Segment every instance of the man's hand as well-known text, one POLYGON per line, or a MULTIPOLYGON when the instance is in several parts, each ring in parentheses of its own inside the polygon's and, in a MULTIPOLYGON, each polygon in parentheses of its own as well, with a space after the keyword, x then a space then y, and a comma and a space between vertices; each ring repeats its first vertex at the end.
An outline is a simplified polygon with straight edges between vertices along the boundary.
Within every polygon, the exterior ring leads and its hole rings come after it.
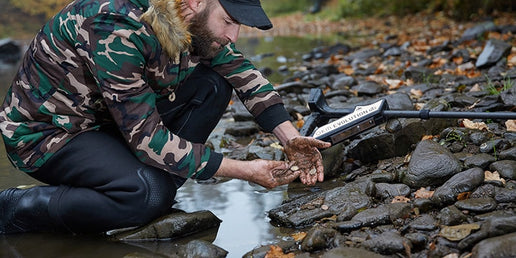
POLYGON ((322 162, 322 157, 318 149, 321 148, 327 148, 331 146, 331 144, 327 142, 321 141, 311 137, 304 137, 300 136, 289 139, 286 143, 284 147, 285 152, 288 159, 292 164, 291 169, 295 170, 300 172, 300 178, 302 183, 308 185, 314 185, 317 181, 322 182, 324 179, 324 168, 322 162))
POLYGON ((256 183, 262 186, 270 189, 282 185, 287 184, 295 180, 300 175, 300 171, 293 171, 290 169, 291 167, 287 162, 281 161, 272 161, 260 159, 256 159, 258 160, 249 161, 249 168, 251 171, 251 177, 249 181, 256 183))
POLYGON ((233 178, 241 179, 255 183, 270 189, 281 185, 290 183, 300 176, 300 171, 294 171, 291 169, 292 165, 284 161, 274 161, 259 159, 248 161, 235 160, 226 158, 224 158, 215 176, 219 176, 233 178))

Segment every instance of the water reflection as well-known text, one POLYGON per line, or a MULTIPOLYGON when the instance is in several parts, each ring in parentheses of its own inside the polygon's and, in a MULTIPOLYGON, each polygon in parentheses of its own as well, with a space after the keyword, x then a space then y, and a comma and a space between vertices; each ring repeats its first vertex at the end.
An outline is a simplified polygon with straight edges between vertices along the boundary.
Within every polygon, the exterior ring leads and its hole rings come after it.
MULTIPOLYGON (((216 184, 205 185, 189 180, 179 191, 176 198, 178 202, 174 207, 190 212, 205 210, 209 210, 223 221, 218 230, 207 235, 196 235, 191 238, 203 238, 228 251, 228 257, 240 257, 247 252, 260 245, 272 243, 276 238, 281 238, 288 234, 270 224, 266 212, 280 204, 287 196, 287 187, 280 187, 271 191, 265 191, 262 187, 253 185, 241 180, 220 181, 216 184)), ((157 254, 167 256, 173 254, 178 242, 165 242, 132 244, 114 243, 99 237, 74 236, 41 234, 24 234, 9 236, 0 236, 0 257, 123 257, 138 254, 150 257, 157 254)), ((304 40, 297 38, 270 38, 268 39, 243 39, 239 42, 242 52, 248 56, 254 57, 253 62, 259 67, 268 67, 275 70, 280 66, 299 61, 302 54, 321 44, 321 40, 304 40), (277 58, 279 56, 289 56, 285 59, 277 58)), ((3 144, 0 139, 0 190, 19 185, 38 184, 38 182, 25 174, 14 169, 7 158, 3 144)), ((14 75, 16 66, 0 66, 0 100, 3 101, 6 92, 14 75)), ((270 78, 273 83, 280 83, 284 75, 273 73, 270 78)))

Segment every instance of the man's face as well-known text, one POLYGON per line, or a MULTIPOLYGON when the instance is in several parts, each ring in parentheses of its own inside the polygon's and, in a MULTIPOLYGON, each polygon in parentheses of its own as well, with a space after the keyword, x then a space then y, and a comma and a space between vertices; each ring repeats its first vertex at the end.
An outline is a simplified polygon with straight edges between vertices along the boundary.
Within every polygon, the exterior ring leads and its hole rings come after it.
POLYGON ((240 25, 229 16, 218 1, 214 0, 212 4, 193 16, 190 22, 190 31, 192 34, 192 40, 193 54, 207 58, 213 58, 222 48, 224 46, 231 42, 236 42, 239 33, 240 25))

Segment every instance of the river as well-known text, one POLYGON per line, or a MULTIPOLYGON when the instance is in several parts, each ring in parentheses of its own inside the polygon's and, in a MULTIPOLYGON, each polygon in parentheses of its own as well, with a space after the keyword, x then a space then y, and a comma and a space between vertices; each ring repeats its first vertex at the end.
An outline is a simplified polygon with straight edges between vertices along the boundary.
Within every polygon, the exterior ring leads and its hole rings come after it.
MULTIPOLYGON (((279 205, 287 196, 287 187, 283 186, 270 190, 239 180, 222 180, 215 184, 201 184, 189 179, 186 184, 179 190, 176 196, 177 203, 174 207, 189 212, 209 210, 223 221, 217 231, 193 237, 206 239, 229 252, 228 257, 239 257, 260 245, 273 243, 275 239, 286 237, 291 231, 275 227, 268 222, 267 211, 279 205)), ((144 247, 128 244, 111 242, 103 239, 81 236, 72 236, 49 234, 21 234, 23 235, 0 236, 0 257, 8 257, 14 254, 19 257, 123 257, 148 252, 144 247)), ((273 38, 248 38, 240 39, 237 43, 243 53, 250 58, 257 67, 268 67, 274 71, 268 78, 275 84, 280 83, 285 75, 275 72, 279 66, 289 66, 294 65, 300 61, 303 54, 324 43, 322 39, 287 37, 277 37, 273 38)), ((20 185, 40 184, 29 176, 14 169, 6 157, 5 149, 0 147, 0 190, 20 185)), ((0 96, 2 100, 16 70, 17 64, 13 66, 0 66, 0 96)), ((152 244, 151 250, 158 244, 160 250, 166 250, 174 247, 174 241, 152 244)), ((221 133, 223 128, 218 126, 214 133, 221 133)), ((178 242, 184 242, 189 239, 185 239, 178 242)))

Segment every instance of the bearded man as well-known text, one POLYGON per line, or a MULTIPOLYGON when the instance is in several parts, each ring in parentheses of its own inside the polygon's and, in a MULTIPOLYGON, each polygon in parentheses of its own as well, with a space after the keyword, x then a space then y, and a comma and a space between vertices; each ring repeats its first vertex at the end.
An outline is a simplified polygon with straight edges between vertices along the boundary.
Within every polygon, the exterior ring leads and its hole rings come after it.
POLYGON ((217 176, 247 180, 269 188, 288 183, 299 177, 304 184, 311 185, 323 180, 323 169, 319 148, 329 147, 328 143, 301 136, 291 123, 280 97, 273 87, 235 47, 241 24, 268 30, 272 27, 258 0, 75 0, 44 25, 32 42, 7 94, 0 113, 0 127, 9 158, 14 166, 45 184, 27 189, 12 188, 0 192, 0 234, 36 231, 67 231, 77 233, 95 233, 117 228, 143 225, 170 211, 177 190, 188 178, 205 179, 217 176), (255 160, 251 161, 231 160, 203 145, 227 108, 233 89, 264 131, 273 132, 284 146, 288 161, 255 160))

